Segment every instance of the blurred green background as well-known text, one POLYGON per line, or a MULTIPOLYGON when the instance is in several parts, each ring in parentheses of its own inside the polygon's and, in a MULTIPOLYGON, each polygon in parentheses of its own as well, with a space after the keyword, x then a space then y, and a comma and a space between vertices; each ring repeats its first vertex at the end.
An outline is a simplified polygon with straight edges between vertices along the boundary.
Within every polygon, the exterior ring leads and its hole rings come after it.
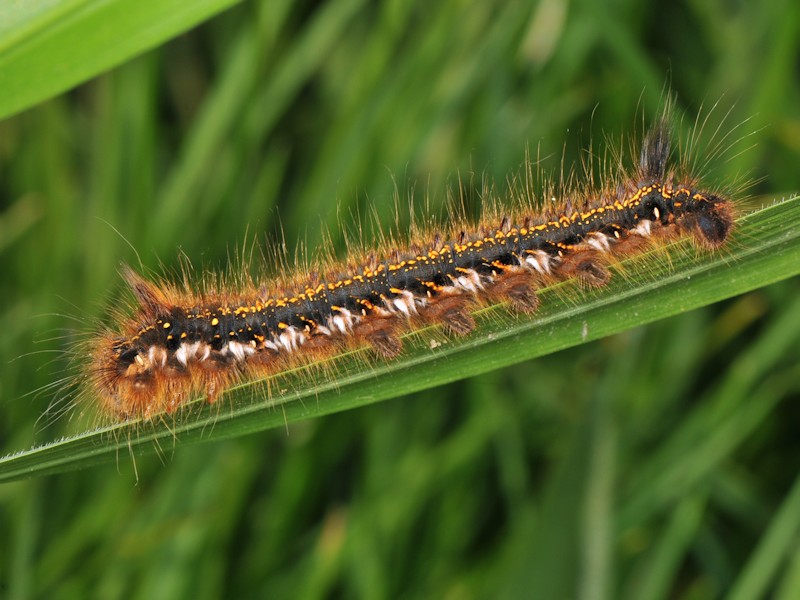
MULTIPOLYGON (((800 360, 800 287, 795 279, 701 310, 472 380, 245 438, 184 448, 137 460, 138 481, 128 456, 107 467, 0 486, 0 596, 84 598, 350 597, 367 598, 713 598, 800 597, 800 360)), ((459 177, 501 181, 522 162, 526 147, 539 148, 557 169, 563 151, 570 162, 591 138, 596 150, 655 115, 666 83, 690 118, 722 98, 715 117, 731 109, 726 128, 742 122, 750 149, 712 166, 717 182, 745 173, 758 181, 748 192, 768 202, 800 189, 800 6, 789 0, 754 3, 721 0, 662 3, 573 1, 299 2, 242 3, 169 43, 65 94, 0 123, 0 441, 4 454, 55 438, 75 428, 67 418, 45 427, 39 419, 53 395, 30 393, 63 374, 68 341, 119 297, 121 260, 157 271, 174 268, 182 251, 198 266, 219 267, 245 241, 274 235, 282 227, 291 253, 299 240, 315 249, 326 226, 340 245, 340 222, 373 209, 388 220, 398 197, 430 195, 434 209, 459 177)))

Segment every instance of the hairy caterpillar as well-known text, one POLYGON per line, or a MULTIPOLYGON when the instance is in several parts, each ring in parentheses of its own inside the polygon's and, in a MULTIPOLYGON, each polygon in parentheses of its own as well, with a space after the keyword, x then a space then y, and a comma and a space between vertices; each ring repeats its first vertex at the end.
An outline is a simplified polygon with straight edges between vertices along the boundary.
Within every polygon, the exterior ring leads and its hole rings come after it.
POLYGON ((323 272, 297 275, 287 283, 262 282, 239 286, 215 284, 200 292, 187 285, 154 284, 126 267, 123 274, 137 301, 133 313, 98 334, 89 344, 88 394, 97 398, 103 411, 117 419, 144 418, 172 411, 201 394, 213 403, 235 382, 270 376, 301 362, 311 362, 350 346, 371 346, 377 355, 388 360, 402 352, 401 333, 420 324, 438 323, 452 335, 468 335, 476 325, 471 313, 476 304, 507 302, 513 310, 532 314, 538 307, 537 289, 571 277, 590 287, 604 286, 610 279, 609 263, 642 250, 655 241, 689 235, 700 249, 713 250, 726 243, 733 225, 735 211, 729 198, 703 188, 699 180, 670 168, 670 131, 664 118, 645 135, 634 174, 620 168, 602 188, 558 200, 545 212, 536 209, 532 198, 523 198, 517 207, 476 224, 459 223, 442 230, 420 234, 403 247, 374 250, 327 267, 323 272))

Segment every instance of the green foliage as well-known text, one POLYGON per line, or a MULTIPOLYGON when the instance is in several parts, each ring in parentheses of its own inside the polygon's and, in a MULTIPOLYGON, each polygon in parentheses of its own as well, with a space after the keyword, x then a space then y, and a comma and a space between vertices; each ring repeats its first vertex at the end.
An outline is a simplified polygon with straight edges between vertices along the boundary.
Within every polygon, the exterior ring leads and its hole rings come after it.
MULTIPOLYGON (((758 212, 743 223, 730 257, 675 265, 667 288, 647 289, 661 277, 619 278, 580 309, 549 303, 533 321, 511 321, 499 307, 481 320, 484 333, 516 330, 517 341, 478 345, 481 336, 446 345, 446 360, 424 364, 424 332, 409 364, 391 364, 305 398, 230 420, 201 407, 209 426, 182 434, 180 443, 159 429, 159 454, 130 459, 129 448, 70 441, 3 463, 4 478, 116 458, 110 465, 0 486, 0 586, 11 597, 310 597, 333 596, 662 598, 797 597, 797 412, 800 309, 796 279, 695 311, 497 371, 488 368, 578 343, 586 319, 589 340, 714 301, 797 273, 797 200, 758 212), (461 370, 485 375, 348 412, 297 420, 462 377, 461 370), (185 448, 185 443, 285 424, 287 428, 185 448)), ((198 23, 230 2, 51 2, 36 10, 17 2, 0 9, 0 114, 26 111, 0 123, 0 400, 0 438, 8 453, 82 431, 77 419, 34 425, 53 395, 25 396, 65 373, 65 349, 119 298, 119 262, 173 270, 179 248, 197 264, 215 268, 252 236, 282 229, 291 254, 298 239, 315 249, 326 226, 341 249, 342 226, 373 210, 390 223, 395 195, 430 194, 430 210, 438 214, 449 174, 458 172, 464 182, 503 178, 520 165, 527 144, 555 168, 593 136, 595 152, 630 128, 638 106, 649 120, 658 107, 666 79, 689 116, 722 98, 711 120, 733 107, 723 126, 754 134, 707 167, 717 183, 748 175, 767 204, 796 190, 798 82, 795 73, 800 10, 789 1, 736 6, 723 2, 655 7, 627 0, 610 11, 596 3, 418 2, 378 3, 335 0, 314 7, 285 1, 242 4, 163 46, 42 105, 33 104, 198 23)), ((154 448, 143 438, 134 453, 154 448)))
POLYGON ((696 251, 688 253, 689 239, 673 245, 671 260, 664 260, 664 248, 623 262, 612 284, 597 292, 582 291, 571 281, 539 292, 545 306, 532 317, 512 316, 497 306, 480 311, 485 322, 467 339, 445 339, 432 327, 405 336, 406 350, 402 356, 385 364, 365 357, 369 349, 325 361, 330 364, 305 366, 283 376, 243 384, 229 392, 219 405, 209 406, 203 397, 177 414, 150 423, 137 421, 104 427, 0 460, 0 480, 59 472, 113 460, 122 451, 134 456, 155 452, 172 444, 224 439, 356 407, 473 376, 602 337, 754 289, 800 272, 800 197, 761 210, 739 220, 732 250, 699 258, 696 251))
POLYGON ((169 0, 158 2, 142 2, 138 0, 115 0, 104 2, 85 0, 52 0, 45 2, 14 2, 0 7, 0 88, 7 91, 0 98, 0 117, 8 116, 64 91, 165 41, 237 2, 237 0, 204 0, 187 3, 180 0, 169 0))

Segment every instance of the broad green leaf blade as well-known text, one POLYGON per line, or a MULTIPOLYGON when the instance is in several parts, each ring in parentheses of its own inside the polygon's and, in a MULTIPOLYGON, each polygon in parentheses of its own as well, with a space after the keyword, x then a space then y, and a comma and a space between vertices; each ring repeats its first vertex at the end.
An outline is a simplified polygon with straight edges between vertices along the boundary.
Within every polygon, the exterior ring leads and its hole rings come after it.
POLYGON ((225 439, 371 403, 475 375, 570 347, 734 296, 800 273, 800 198, 796 197, 760 210, 738 220, 735 236, 719 254, 696 251, 686 239, 671 245, 668 257, 662 249, 626 260, 606 288, 584 293, 571 281, 540 291, 541 309, 532 317, 511 316, 501 305, 477 311, 478 329, 463 339, 446 339, 436 326, 409 333, 405 339, 406 349, 400 359, 388 362, 367 361, 368 351, 355 351, 263 381, 239 385, 213 406, 200 399, 161 422, 150 423, 132 422, 99 429, 0 459, 0 481, 66 471, 115 460, 119 455, 141 455, 196 441, 225 439))
POLYGON ((72 87, 173 37, 238 2, 238 0, 197 0, 190 2, 179 0, 50 0, 43 2, 0 2, 0 90, 0 118, 16 113, 72 87))

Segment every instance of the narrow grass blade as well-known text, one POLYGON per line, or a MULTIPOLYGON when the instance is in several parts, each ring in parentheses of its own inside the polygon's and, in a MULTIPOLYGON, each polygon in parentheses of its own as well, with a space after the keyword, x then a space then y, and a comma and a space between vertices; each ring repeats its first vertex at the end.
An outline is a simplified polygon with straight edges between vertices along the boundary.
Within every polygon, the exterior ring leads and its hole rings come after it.
POLYGON ((6 117, 66 90, 169 39, 236 3, 239 0, 200 0, 189 2, 178 0, 115 0, 103 2, 92 0, 58 0, 49 2, 5 2, 0 8, 0 90, 0 118, 6 117))
POLYGON ((464 339, 446 339, 436 326, 406 335, 406 349, 400 359, 385 363, 366 360, 366 351, 356 351, 332 358, 323 365, 307 366, 265 381, 241 385, 227 393, 223 400, 210 407, 202 398, 162 422, 117 424, 22 452, 0 460, 0 481, 60 472, 115 460, 118 455, 141 455, 182 444, 229 438, 368 404, 486 372, 586 342, 712 303, 800 273, 800 198, 794 198, 762 209, 738 220, 736 234, 723 253, 709 254, 695 252, 687 239, 673 245, 667 261, 663 250, 635 257, 622 265, 622 271, 604 289, 582 293, 571 281, 540 291, 542 309, 531 318, 511 315, 500 305, 478 311, 479 329, 464 339))

